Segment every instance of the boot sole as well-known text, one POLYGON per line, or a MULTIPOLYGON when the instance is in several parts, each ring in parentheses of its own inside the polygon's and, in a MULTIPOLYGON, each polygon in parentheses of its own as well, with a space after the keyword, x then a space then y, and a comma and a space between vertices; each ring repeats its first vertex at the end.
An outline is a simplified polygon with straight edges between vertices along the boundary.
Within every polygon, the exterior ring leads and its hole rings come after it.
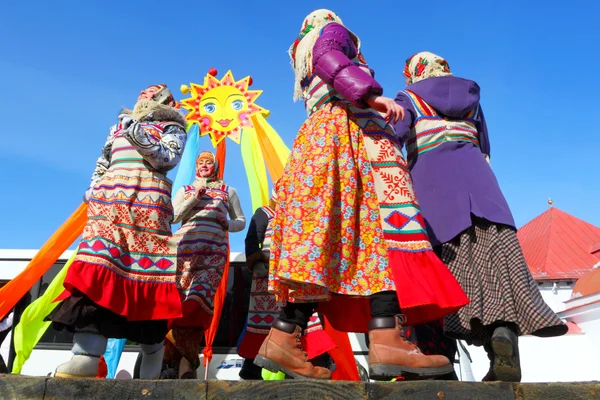
MULTIPOLYGON (((318 378, 311 378, 295 373, 276 362, 262 356, 257 355, 254 361, 254 364, 260 367, 276 373, 279 372, 283 372, 286 376, 286 378, 297 379, 320 379, 318 378)), ((326 378, 323 379, 326 380, 326 378)))
POLYGON ((375 380, 389 380, 401 376, 405 376, 414 379, 426 379, 445 375, 454 372, 454 368, 452 363, 442 367, 420 368, 415 368, 389 364, 374 364, 369 367, 369 378, 375 380))
POLYGON ((507 382, 520 382, 521 378, 521 373, 519 356, 516 353, 513 342, 510 338, 509 334, 499 334, 493 336, 491 340, 491 344, 494 354, 494 360, 492 370, 495 375, 496 380, 507 382))

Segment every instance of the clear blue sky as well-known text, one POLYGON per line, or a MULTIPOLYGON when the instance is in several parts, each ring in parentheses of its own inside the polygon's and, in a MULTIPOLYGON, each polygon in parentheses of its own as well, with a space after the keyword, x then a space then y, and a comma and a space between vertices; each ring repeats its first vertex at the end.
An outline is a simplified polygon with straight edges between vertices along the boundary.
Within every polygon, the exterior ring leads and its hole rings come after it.
MULTIPOLYGON (((402 72, 405 58, 418 51, 428 50, 446 57, 455 75, 476 80, 480 84, 492 147, 492 164, 519 226, 546 210, 548 195, 559 208, 598 226, 600 222, 598 95, 600 89, 598 41, 600 36, 597 20, 600 4, 596 1, 430 1, 423 3, 391 1, 361 2, 370 5, 354 9, 349 1, 290 2, 286 1, 187 1, 8 1, 2 7, 0 58, 1 107, 6 111, 1 136, 0 155, 1 211, 0 248, 39 248, 80 203, 101 148, 121 106, 132 106, 140 90, 153 83, 167 83, 181 99, 180 84, 201 81, 208 68, 217 67, 220 76, 230 68, 237 79, 251 74, 255 89, 265 90, 256 103, 272 111, 269 121, 290 146, 306 115, 301 103, 292 102, 293 76, 286 51, 297 35, 304 16, 315 8, 331 8, 362 40, 364 54, 389 97, 403 88, 402 72)), ((239 191, 248 220, 253 215, 239 147, 229 140, 226 181, 239 191)), ((233 251, 243 251, 244 232, 231 235, 233 251)), ((208 137, 201 141, 209 149, 208 137)))

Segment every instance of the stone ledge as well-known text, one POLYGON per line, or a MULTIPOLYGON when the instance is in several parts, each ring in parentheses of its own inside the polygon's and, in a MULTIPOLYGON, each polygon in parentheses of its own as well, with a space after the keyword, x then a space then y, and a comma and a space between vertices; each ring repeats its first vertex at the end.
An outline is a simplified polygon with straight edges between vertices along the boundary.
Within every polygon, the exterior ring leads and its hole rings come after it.
POLYGON ((455 400, 571 400, 600 399, 600 382, 570 383, 538 383, 514 384, 497 382, 483 383, 432 381, 381 383, 288 380, 284 381, 182 381, 170 380, 152 381, 130 380, 80 379, 61 379, 4 375, 0 375, 0 399, 6 400, 13 399, 66 399, 86 400, 91 399, 261 399, 307 399, 311 400, 330 399, 347 399, 352 400, 404 398, 408 399, 455 400))

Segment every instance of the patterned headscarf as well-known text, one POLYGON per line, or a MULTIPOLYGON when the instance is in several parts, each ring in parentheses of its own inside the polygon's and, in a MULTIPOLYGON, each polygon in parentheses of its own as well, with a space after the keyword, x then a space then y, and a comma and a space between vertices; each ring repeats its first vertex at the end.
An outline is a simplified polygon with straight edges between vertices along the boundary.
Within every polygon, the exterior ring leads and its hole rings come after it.
POLYGON ((439 56, 429 52, 421 52, 414 55, 407 60, 404 72, 404 74, 408 79, 408 84, 412 84, 422 80, 434 77, 447 76, 451 76, 450 68, 446 60, 439 56))
MULTIPOLYGON (((302 86, 302 81, 312 74, 312 53, 314 45, 324 27, 331 23, 336 23, 343 25, 342 19, 332 11, 325 9, 321 9, 311 12, 304 20, 300 33, 290 48, 289 53, 295 74, 294 101, 303 97, 302 86)), ((351 33, 356 43, 357 47, 360 47, 360 40, 352 33, 351 33)))
POLYGON ((157 89, 157 92, 153 95, 152 99, 162 104, 179 109, 181 105, 174 98, 172 94, 166 84, 159 84, 157 85, 153 85, 149 86, 146 90, 153 88, 157 89))

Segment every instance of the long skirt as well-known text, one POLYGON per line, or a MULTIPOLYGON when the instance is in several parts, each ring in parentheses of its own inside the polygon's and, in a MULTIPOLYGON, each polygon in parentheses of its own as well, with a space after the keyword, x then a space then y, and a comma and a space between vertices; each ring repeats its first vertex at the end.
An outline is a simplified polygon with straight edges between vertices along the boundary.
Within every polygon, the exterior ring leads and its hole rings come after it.
POLYGON ((274 232, 271 253, 269 289, 282 302, 320 302, 319 311, 324 312, 334 328, 343 331, 365 332, 370 315, 369 295, 384 291, 396 291, 402 311, 413 324, 437 319, 455 311, 469 301, 448 269, 433 253, 400 146, 392 128, 374 111, 354 108, 343 102, 334 102, 323 106, 307 120, 298 133, 283 176, 276 185, 277 207, 273 223, 274 232))
POLYGON ((481 218, 473 217, 473 225, 451 241, 436 247, 436 251, 452 272, 469 298, 471 302, 454 314, 447 316, 445 320, 445 331, 448 335, 475 345, 482 345, 491 338, 494 328, 507 323, 515 327, 520 335, 530 334, 543 337, 558 336, 567 333, 567 327, 544 301, 526 263, 514 228, 493 223, 481 218))

